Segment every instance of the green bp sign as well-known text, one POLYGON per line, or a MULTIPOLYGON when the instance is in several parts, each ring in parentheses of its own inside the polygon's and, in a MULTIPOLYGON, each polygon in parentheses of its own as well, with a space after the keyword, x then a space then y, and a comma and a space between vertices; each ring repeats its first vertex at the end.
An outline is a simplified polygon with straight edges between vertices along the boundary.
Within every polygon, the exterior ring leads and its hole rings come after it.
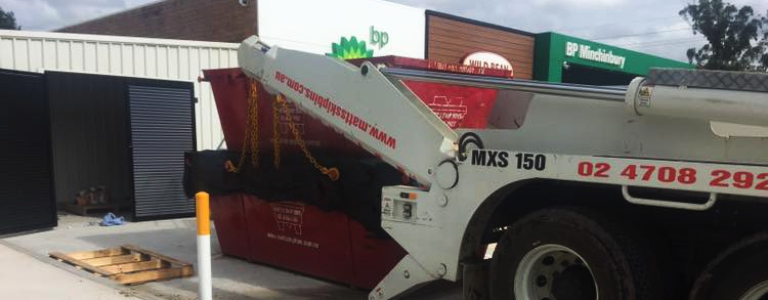
POLYGON ((534 71, 534 79, 543 81, 562 82, 564 69, 571 65, 576 65, 593 69, 610 71, 627 74, 631 76, 646 76, 651 68, 682 68, 689 69, 694 67, 687 63, 610 45, 553 32, 547 32, 536 35, 535 40, 534 71))
POLYGON ((381 50, 383 48, 389 43, 389 34, 384 31, 377 30, 374 26, 370 26, 368 42, 371 47, 368 47, 365 40, 360 40, 355 36, 351 36, 350 38, 342 37, 338 43, 332 43, 331 48, 332 52, 326 54, 329 56, 344 59, 370 58, 374 56, 374 50, 377 49, 381 50))
POLYGON ((627 58, 624 56, 614 54, 613 50, 602 47, 597 47, 593 48, 593 46, 588 44, 583 44, 568 41, 565 45, 565 55, 568 57, 577 58, 589 61, 612 65, 624 69, 627 58))

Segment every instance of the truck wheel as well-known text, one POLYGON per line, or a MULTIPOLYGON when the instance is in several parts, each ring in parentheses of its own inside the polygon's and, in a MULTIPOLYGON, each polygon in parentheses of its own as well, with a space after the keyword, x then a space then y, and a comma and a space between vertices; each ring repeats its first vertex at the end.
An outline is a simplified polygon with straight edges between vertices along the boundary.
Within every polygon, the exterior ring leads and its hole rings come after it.
POLYGON ((707 266, 695 283, 691 292, 690 300, 768 300, 768 260, 765 255, 768 251, 768 233, 762 233, 742 241, 728 248, 707 266))
POLYGON ((490 277, 490 287, 491 299, 542 300, 590 300, 601 299, 624 300, 663 299, 651 290, 650 278, 653 278, 655 263, 648 261, 648 256, 640 255, 648 248, 639 244, 640 239, 632 238, 596 213, 582 209, 557 208, 535 212, 518 221, 506 232, 497 245, 491 264, 490 277))

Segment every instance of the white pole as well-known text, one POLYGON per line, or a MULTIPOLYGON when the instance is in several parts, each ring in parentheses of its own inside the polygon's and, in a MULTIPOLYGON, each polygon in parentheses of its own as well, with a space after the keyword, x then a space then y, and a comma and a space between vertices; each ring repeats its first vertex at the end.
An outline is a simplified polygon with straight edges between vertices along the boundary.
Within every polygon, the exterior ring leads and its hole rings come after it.
POLYGON ((200 192, 196 194, 196 200, 197 208, 196 212, 197 224, 197 244, 198 266, 199 290, 199 300, 213 300, 212 295, 211 253, 210 238, 210 221, 209 198, 209 194, 204 192, 200 192))

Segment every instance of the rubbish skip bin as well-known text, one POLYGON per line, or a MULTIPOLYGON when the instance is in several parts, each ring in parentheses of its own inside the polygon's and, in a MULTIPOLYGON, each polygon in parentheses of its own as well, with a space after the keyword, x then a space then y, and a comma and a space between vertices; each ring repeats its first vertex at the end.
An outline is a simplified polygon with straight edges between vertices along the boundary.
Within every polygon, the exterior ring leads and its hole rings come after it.
MULTIPOLYGON (((227 146, 230 151, 240 151, 244 144, 248 119, 250 84, 257 86, 256 103, 257 113, 254 121, 259 131, 258 146, 260 155, 268 156, 260 162, 260 168, 269 167, 275 154, 273 140, 275 129, 279 135, 279 157, 296 161, 304 159, 304 155, 288 125, 294 123, 310 152, 336 157, 335 163, 345 165, 346 169, 341 171, 342 183, 334 183, 320 177, 302 183, 322 187, 296 197, 289 189, 285 194, 265 193, 263 185, 255 189, 243 188, 211 199, 212 213, 223 253, 229 255, 363 288, 373 288, 407 253, 380 229, 380 192, 382 186, 407 183, 408 178, 402 178, 403 182, 392 182, 392 172, 400 177, 395 169, 362 167, 365 159, 375 159, 355 143, 291 105, 289 120, 281 113, 275 114, 274 107, 275 97, 267 93, 259 83, 252 82, 238 69, 204 70, 205 79, 211 83, 227 146), (344 178, 366 176, 350 175, 344 170, 357 170, 358 174, 366 174, 372 179, 387 172, 387 180, 369 180, 351 193, 350 186, 359 186, 353 182, 344 183, 344 178), (329 198, 346 198, 337 205, 325 205, 329 198), (326 199, 318 203, 318 198, 326 199)), ((452 128, 486 128, 498 95, 497 90, 426 82, 405 81, 406 86, 452 128)), ((511 71, 480 68, 398 57, 369 58, 375 64, 393 67, 476 74, 501 77, 511 77, 511 71)), ((305 171, 317 175, 317 171, 310 167, 305 171)), ((224 168, 224 162, 219 162, 217 172, 224 168)), ((350 62, 360 64, 362 60, 350 62)), ((292 173, 297 176, 304 173, 292 173)))

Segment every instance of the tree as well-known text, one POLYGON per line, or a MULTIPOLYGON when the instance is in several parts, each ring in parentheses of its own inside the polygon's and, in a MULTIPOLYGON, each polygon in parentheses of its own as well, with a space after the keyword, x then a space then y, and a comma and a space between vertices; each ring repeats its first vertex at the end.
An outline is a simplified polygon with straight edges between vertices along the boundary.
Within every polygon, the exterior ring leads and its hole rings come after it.
POLYGON ((753 9, 749 6, 737 7, 721 0, 698 0, 698 4, 689 4, 678 13, 691 24, 694 34, 703 34, 709 43, 698 49, 692 48, 687 51, 687 56, 691 62, 695 61, 699 67, 707 69, 730 70, 750 70, 765 69, 768 65, 768 35, 763 26, 768 29, 768 19, 759 15, 755 15, 753 9))
POLYGON ((13 12, 5 12, 1 7, 0 9, 0 29, 5 29, 20 30, 21 28, 16 22, 15 16, 13 12))

